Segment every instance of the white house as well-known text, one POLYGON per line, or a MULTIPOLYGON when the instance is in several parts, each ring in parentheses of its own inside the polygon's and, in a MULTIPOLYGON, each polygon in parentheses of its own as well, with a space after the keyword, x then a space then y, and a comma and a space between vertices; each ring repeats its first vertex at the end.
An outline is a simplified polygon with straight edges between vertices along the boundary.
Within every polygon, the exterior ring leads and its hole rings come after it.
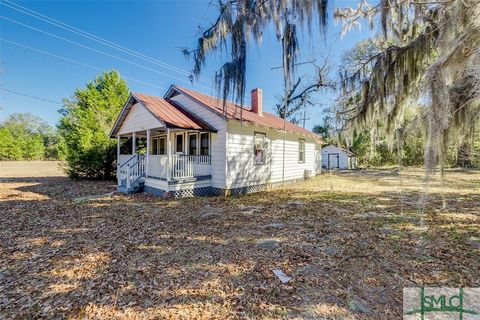
POLYGON ((172 85, 163 98, 136 93, 132 93, 122 110, 111 132, 111 136, 117 138, 118 167, 117 171, 119 191, 129 193, 143 191, 159 195, 167 194, 176 197, 199 195, 240 194, 266 189, 272 185, 288 181, 299 180, 319 173, 321 169, 321 139, 316 135, 309 131, 262 110, 262 92, 259 88, 252 91, 252 103, 251 108, 240 107, 228 101, 224 110, 222 100, 198 92, 172 85), (142 144, 144 151, 139 150, 142 144))
POLYGON ((348 169, 357 169, 357 157, 355 153, 344 148, 333 145, 327 145, 322 148, 322 167, 328 169, 339 169, 343 170, 348 169))

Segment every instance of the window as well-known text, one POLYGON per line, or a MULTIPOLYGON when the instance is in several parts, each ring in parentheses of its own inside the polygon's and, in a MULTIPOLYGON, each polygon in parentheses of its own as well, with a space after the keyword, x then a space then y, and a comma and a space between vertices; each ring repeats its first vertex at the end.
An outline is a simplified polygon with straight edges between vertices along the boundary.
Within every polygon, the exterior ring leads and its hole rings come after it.
POLYGON ((265 162, 265 154, 266 138, 266 134, 262 133, 255 133, 254 138, 254 158, 255 164, 264 164, 265 162))
POLYGON ((299 139, 299 163, 304 163, 305 161, 305 140, 303 139, 299 139))
POLYGON ((159 150, 158 154, 161 155, 165 155, 166 153, 166 137, 161 137, 160 139, 159 137, 158 152, 159 150))
POLYGON ((175 149, 176 153, 183 153, 183 134, 179 134, 175 136, 175 149))
POLYGON ((156 138, 152 138, 151 151, 151 155, 162 155, 166 154, 166 137, 154 137, 156 138))
POLYGON ((200 136, 200 155, 209 155, 209 133, 201 133, 200 136))
POLYGON ((189 134, 189 155, 197 155, 197 134, 189 134))
POLYGON ((158 153, 158 138, 153 138, 152 141, 151 150, 151 154, 153 155, 157 155, 158 153))

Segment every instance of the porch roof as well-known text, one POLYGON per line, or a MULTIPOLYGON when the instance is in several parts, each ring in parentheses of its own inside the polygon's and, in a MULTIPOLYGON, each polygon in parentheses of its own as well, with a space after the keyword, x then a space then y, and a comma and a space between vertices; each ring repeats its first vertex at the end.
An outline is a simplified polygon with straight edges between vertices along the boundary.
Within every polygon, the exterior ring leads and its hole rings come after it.
POLYGON ((167 99, 161 98, 163 97, 152 96, 140 93, 134 93, 132 92, 120 114, 112 130, 111 135, 113 137, 117 134, 132 106, 136 101, 147 109, 156 119, 165 124, 165 127, 170 128, 174 128, 194 130, 201 130, 214 132, 218 131, 214 128, 213 128, 184 109, 176 103, 167 99))

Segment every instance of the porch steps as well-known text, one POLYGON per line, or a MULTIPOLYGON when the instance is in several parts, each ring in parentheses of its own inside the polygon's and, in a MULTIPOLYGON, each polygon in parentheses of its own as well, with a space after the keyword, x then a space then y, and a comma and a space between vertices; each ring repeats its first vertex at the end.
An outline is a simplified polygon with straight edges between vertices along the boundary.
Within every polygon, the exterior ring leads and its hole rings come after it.
POLYGON ((124 193, 127 194, 133 194, 142 191, 142 190, 144 186, 144 181, 136 181, 136 182, 132 184, 130 188, 127 188, 126 183, 122 183, 119 187, 118 185, 118 192, 124 193))
POLYGON ((127 194, 132 194, 143 190, 145 173, 145 155, 134 155, 128 160, 119 166, 117 170, 117 177, 119 181, 118 191, 127 194))

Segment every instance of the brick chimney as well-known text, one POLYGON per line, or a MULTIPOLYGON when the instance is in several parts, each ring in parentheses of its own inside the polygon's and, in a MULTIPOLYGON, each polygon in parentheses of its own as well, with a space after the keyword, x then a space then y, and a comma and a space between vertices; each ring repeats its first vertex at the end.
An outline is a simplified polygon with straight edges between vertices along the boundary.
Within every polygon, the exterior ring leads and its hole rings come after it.
POLYGON ((263 115, 263 97, 262 89, 258 88, 251 90, 251 111, 261 116, 263 115))

